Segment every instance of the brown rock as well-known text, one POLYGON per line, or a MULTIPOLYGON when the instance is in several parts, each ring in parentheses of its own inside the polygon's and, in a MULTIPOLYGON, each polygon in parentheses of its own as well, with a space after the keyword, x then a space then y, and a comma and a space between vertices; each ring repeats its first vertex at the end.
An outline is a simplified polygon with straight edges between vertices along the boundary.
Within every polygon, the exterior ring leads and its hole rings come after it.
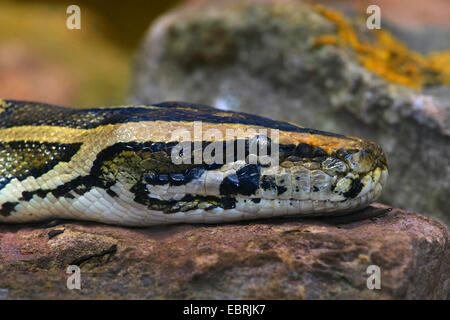
POLYGON ((178 225, 147 228, 128 228, 80 222, 69 222, 53 227, 43 225, 0 225, 0 297, 9 299, 26 298, 81 298, 85 299, 122 298, 157 299, 161 298, 232 299, 254 298, 273 299, 315 299, 338 298, 375 299, 448 299, 450 290, 450 264, 449 231, 436 221, 424 216, 378 204, 374 205, 353 215, 321 220, 291 218, 262 220, 232 224, 210 225, 178 225), (69 290, 66 286, 66 268, 70 263, 81 266, 81 290, 69 290), (378 265, 381 271, 381 290, 369 290, 366 285, 368 265, 378 265))

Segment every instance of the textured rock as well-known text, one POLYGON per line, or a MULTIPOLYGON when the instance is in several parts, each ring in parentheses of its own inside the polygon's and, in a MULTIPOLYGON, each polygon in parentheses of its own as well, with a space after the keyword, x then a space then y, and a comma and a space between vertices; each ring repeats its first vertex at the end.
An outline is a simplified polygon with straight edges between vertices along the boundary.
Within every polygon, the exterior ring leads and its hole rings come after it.
POLYGON ((448 299, 450 290, 450 264, 449 231, 442 225, 428 217, 376 204, 354 215, 320 220, 288 218, 263 220, 234 224, 210 225, 178 225, 135 229, 89 223, 69 222, 55 226, 36 225, 30 226, 0 225, 0 298, 12 299, 33 298, 75 298, 86 299, 109 298, 184 298, 214 299, 233 298, 306 299, 337 298, 376 299, 448 299), (81 266, 81 290, 67 290, 65 270, 70 263, 81 266), (371 291, 366 286, 368 265, 378 265, 381 270, 381 289, 371 291))
MULTIPOLYGON (((392 83, 368 70, 360 63, 354 50, 349 46, 325 45, 316 46, 319 38, 323 44, 333 43, 338 33, 336 24, 308 5, 293 2, 248 4, 223 2, 210 5, 188 5, 165 15, 150 28, 136 63, 130 99, 131 103, 153 103, 166 100, 183 100, 212 105, 221 108, 248 112, 291 121, 310 127, 368 138, 380 143, 387 153, 390 166, 390 180, 380 200, 396 207, 406 208, 436 217, 449 224, 450 188, 450 105, 448 101, 449 86, 436 86, 432 89, 423 91, 392 83)), ((361 26, 363 37, 370 37, 366 28, 361 26)), ((396 79, 387 67, 382 73, 396 79)), ((401 81, 409 81, 409 77, 403 77, 401 81)))

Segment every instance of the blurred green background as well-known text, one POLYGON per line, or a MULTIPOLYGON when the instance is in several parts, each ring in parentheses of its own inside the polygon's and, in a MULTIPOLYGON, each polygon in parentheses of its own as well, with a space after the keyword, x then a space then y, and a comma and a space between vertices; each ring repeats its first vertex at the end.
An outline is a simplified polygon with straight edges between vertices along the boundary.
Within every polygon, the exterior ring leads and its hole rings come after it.
POLYGON ((77 107, 101 105, 117 105, 125 102, 127 93, 133 52, 138 45, 151 21, 164 12, 176 5, 180 1, 156 1, 130 0, 126 2, 93 0, 62 1, 56 0, 43 1, 29 0, 12 1, 4 0, 0 2, 0 98, 33 100, 77 107), (66 28, 66 19, 70 16, 65 11, 70 4, 77 4, 81 10, 81 30, 70 30, 66 28))

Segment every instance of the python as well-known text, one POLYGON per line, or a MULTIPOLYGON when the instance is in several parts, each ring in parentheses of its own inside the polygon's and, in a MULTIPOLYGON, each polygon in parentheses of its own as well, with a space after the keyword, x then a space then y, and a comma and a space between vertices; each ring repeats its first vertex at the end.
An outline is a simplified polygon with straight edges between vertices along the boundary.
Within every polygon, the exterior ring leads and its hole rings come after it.
POLYGON ((54 218, 75 219, 130 226, 143 226, 176 223, 214 223, 292 215, 322 216, 347 213, 365 207, 380 195, 388 175, 387 161, 384 152, 377 144, 363 139, 311 129, 290 123, 243 113, 220 110, 205 106, 179 102, 168 102, 146 105, 74 109, 33 102, 0 100, 0 223, 21 223, 54 218), (243 144, 245 153, 242 159, 235 154, 221 163, 172 163, 172 149, 182 141, 174 139, 171 134, 177 130, 194 131, 194 121, 202 121, 203 130, 216 130, 222 132, 222 137, 199 141, 193 134, 191 158, 195 156, 195 144, 204 150, 212 143, 243 144), (279 164, 250 163, 253 153, 251 146, 267 143, 269 137, 258 135, 258 129, 276 129, 278 134, 276 156, 279 164), (227 140, 226 129, 252 131, 256 133, 227 140))

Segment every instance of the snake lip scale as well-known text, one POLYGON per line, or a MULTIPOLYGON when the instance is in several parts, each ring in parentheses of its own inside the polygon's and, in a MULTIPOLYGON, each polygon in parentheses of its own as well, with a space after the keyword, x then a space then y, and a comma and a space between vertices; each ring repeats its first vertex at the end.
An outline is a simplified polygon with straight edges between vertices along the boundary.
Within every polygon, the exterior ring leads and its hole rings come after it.
POLYGON ((181 102, 166 102, 149 105, 72 109, 42 103, 10 100, 0 100, 0 223, 22 223, 58 218, 85 220, 128 226, 142 226, 178 223, 214 223, 292 215, 315 216, 341 215, 367 206, 379 196, 387 180, 388 170, 385 154, 377 144, 363 139, 306 128, 295 124, 244 113, 221 110, 206 106, 181 102), (265 146, 269 152, 264 156, 277 160, 268 164, 258 152, 265 146), (209 151, 216 161, 210 162, 196 157, 209 151), (202 124, 202 132, 214 133, 198 135, 195 131, 197 123, 202 124), (188 140, 173 135, 180 131, 188 133, 188 140), (174 161, 174 154, 182 156, 185 161, 179 163, 174 161), (180 141, 188 147, 179 152, 180 141), (238 132, 230 137, 228 131, 238 132), (228 150, 221 154, 219 148, 228 150))

